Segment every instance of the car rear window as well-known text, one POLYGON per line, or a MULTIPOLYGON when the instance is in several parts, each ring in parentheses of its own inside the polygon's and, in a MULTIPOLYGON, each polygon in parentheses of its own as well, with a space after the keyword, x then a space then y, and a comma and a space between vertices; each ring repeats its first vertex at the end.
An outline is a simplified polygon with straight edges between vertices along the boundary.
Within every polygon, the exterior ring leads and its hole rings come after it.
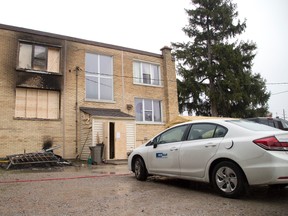
POLYGON ((240 126, 240 127, 254 131, 279 131, 279 129, 262 124, 257 123, 252 121, 244 120, 228 120, 226 121, 236 125, 240 126))

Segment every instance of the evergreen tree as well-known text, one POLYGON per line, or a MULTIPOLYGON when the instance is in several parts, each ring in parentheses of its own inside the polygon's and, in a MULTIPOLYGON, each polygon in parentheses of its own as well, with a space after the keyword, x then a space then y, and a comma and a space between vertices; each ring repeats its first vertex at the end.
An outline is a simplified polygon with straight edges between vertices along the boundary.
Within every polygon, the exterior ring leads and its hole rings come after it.
POLYGON ((232 3, 231 0, 192 0, 193 5, 193 9, 186 11, 189 17, 189 24, 183 30, 192 41, 180 43, 171 43, 174 49, 173 53, 178 61, 177 70, 180 77, 177 81, 178 87, 179 111, 181 112, 186 108, 190 113, 194 112, 198 115, 202 115, 240 117, 263 116, 268 112, 267 102, 270 96, 266 91, 265 79, 264 81, 259 74, 252 74, 252 62, 255 56, 256 44, 252 42, 245 42, 236 40, 235 37, 243 32, 246 27, 246 19, 243 23, 237 20, 238 12, 236 11, 237 5, 232 3))

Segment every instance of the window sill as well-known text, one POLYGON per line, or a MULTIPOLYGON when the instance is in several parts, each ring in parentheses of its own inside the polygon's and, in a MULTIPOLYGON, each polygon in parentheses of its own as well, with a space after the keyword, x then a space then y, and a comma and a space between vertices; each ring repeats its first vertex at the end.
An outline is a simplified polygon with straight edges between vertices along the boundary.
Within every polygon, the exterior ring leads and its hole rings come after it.
POLYGON ((136 124, 141 125, 165 125, 165 123, 163 122, 148 122, 136 121, 136 124))
POLYGON ((132 84, 142 86, 151 87, 162 88, 165 86, 161 85, 156 85, 141 83, 134 83, 132 84))
POLYGON ((62 73, 58 72, 43 71, 30 69, 16 68, 17 71, 30 73, 43 74, 47 74, 51 75, 62 76, 62 73))
POLYGON ((61 118, 57 119, 53 119, 39 118, 34 118, 20 117, 13 117, 14 120, 22 120, 37 121, 56 121, 54 122, 62 121, 62 119, 61 118))
POLYGON ((117 102, 113 100, 114 101, 110 100, 99 100, 87 99, 86 97, 85 102, 103 103, 107 103, 114 104, 117 102))

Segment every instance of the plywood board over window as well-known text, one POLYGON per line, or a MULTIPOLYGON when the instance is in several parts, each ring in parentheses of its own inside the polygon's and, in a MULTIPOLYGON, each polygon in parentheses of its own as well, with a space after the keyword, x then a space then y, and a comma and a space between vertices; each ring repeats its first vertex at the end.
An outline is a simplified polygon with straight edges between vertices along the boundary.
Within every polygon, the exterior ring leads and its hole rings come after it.
POLYGON ((31 89, 27 89, 26 100, 26 116, 24 117, 31 118, 36 118, 37 116, 37 105, 38 103, 37 98, 38 100, 37 94, 37 90, 31 89))
POLYGON ((52 72, 56 72, 59 73, 60 57, 60 53, 58 48, 48 48, 48 55, 47 70, 52 72))
POLYGON ((47 114, 47 118, 50 119, 55 119, 59 118, 59 92, 55 91, 47 91, 48 96, 47 107, 47 111, 46 109, 47 114))
POLYGON ((18 117, 25 117, 26 115, 26 97, 27 99, 26 95, 27 93, 26 89, 22 88, 17 88, 16 91, 16 95, 15 112, 15 116, 18 117))
POLYGON ((60 99, 59 101, 60 93, 57 91, 43 90, 23 88, 16 88, 16 92, 15 113, 15 117, 28 118, 51 119, 59 119, 60 99))

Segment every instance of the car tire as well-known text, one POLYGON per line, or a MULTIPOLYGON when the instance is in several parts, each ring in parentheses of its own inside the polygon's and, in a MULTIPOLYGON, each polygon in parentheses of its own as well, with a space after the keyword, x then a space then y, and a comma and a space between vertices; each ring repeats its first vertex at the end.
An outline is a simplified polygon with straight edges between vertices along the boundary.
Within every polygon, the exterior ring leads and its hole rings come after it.
POLYGON ((221 195, 225 197, 232 198, 237 198, 245 193, 246 183, 244 175, 241 170, 235 163, 228 161, 224 161, 219 163, 214 167, 214 168, 212 172, 212 183, 215 190, 221 195))
POLYGON ((135 159, 134 167, 134 171, 136 179, 141 181, 145 181, 146 180, 148 176, 146 168, 143 161, 140 157, 139 157, 135 159))

